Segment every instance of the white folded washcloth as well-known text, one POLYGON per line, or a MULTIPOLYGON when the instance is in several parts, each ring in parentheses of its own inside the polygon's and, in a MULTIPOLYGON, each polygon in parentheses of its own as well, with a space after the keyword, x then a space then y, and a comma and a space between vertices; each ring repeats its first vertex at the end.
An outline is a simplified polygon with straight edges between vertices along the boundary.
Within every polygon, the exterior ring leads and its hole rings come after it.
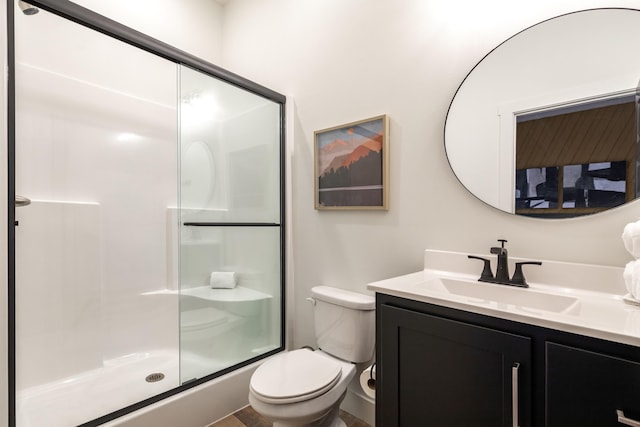
POLYGON ((234 272, 212 272, 210 276, 210 284, 211 288, 216 288, 229 289, 234 288, 237 284, 237 274, 234 272))
POLYGON ((635 221, 637 222, 630 223, 625 226, 622 235, 622 239, 625 247, 628 252, 635 258, 640 258, 640 221, 635 221))
POLYGON ((640 299, 640 260, 634 260, 636 261, 631 261, 626 264, 623 272, 623 276, 626 288, 629 293, 632 297, 636 299, 640 299))

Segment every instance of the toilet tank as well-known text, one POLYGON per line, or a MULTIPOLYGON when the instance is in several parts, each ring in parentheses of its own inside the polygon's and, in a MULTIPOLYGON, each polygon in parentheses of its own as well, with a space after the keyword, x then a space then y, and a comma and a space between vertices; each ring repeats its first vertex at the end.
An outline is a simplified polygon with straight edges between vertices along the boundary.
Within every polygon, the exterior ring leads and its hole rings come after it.
POLYGON ((344 360, 356 363, 367 362, 373 358, 375 350, 375 297, 328 286, 316 286, 311 289, 312 296, 314 301, 314 317, 316 337, 318 347, 325 352, 344 360))

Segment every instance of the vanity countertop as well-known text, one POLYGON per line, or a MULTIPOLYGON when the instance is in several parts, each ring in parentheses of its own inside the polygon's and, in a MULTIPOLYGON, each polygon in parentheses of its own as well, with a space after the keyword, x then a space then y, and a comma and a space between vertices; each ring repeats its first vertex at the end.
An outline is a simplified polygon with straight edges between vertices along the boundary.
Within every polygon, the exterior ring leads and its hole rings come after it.
POLYGON ((624 302, 625 291, 621 268, 544 261, 539 270, 532 268, 526 271, 529 285, 526 289, 497 284, 483 283, 477 281, 481 265, 465 258, 466 254, 427 250, 425 254, 425 270, 368 284, 367 288, 371 291, 481 314, 636 346, 640 346, 640 306, 624 302), (555 279, 564 278, 562 287, 545 284, 551 282, 550 275, 556 275, 555 279), (452 271, 454 265, 463 266, 452 271))

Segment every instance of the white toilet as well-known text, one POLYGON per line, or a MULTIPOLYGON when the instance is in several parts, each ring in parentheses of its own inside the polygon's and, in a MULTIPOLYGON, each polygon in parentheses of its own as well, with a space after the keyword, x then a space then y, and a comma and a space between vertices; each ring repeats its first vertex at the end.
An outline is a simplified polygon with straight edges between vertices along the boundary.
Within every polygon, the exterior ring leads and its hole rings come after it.
POLYGON ((316 337, 319 350, 302 349, 281 353, 270 358, 255 371, 250 382, 249 403, 258 413, 274 421, 274 426, 301 426, 336 427, 346 425, 339 417, 339 408, 347 389, 356 372, 356 363, 369 362, 373 358, 375 349, 375 297, 326 286, 312 287, 312 296, 316 337))

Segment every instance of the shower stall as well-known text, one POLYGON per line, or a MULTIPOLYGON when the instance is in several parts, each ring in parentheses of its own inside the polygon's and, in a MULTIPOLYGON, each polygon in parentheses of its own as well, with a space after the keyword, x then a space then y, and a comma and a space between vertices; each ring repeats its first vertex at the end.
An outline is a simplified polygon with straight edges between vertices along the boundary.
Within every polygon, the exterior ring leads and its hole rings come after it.
POLYGON ((17 3, 9 6, 9 196, 16 209, 10 210, 9 245, 10 363, 10 426, 95 426, 223 375, 284 349, 284 185, 283 162, 285 97, 65 0, 33 1, 40 10, 26 15, 17 3))

